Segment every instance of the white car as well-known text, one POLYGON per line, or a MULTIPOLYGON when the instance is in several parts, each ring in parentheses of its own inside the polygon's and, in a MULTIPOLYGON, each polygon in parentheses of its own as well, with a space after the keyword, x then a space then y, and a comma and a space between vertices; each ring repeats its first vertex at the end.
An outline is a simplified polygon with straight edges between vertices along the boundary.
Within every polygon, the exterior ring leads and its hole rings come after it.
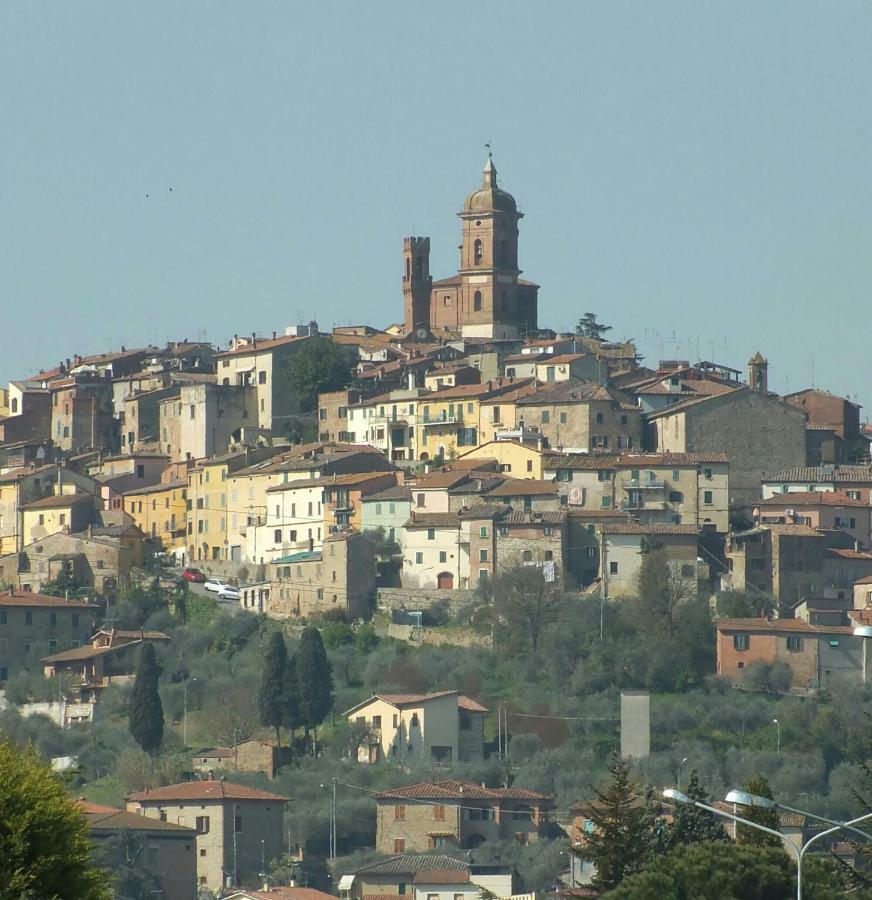
POLYGON ((218 593, 218 599, 238 601, 240 600, 240 592, 238 588, 228 584, 224 584, 218 593))
POLYGON ((220 594, 222 590, 232 587, 229 583, 217 578, 209 577, 204 583, 205 590, 215 593, 220 594))

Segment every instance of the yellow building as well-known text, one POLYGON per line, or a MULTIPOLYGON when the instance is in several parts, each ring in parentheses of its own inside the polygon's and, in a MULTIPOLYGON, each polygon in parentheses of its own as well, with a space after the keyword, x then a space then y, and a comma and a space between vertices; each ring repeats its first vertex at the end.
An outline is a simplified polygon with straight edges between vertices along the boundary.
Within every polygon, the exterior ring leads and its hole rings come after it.
POLYGON ((215 458, 200 461, 188 472, 187 494, 186 498, 188 510, 186 528, 188 560, 223 560, 228 558, 229 536, 227 502, 227 481, 229 473, 229 458, 240 454, 226 454, 215 458))
POLYGON ((94 514, 95 500, 93 495, 81 493, 48 496, 30 503, 22 507, 22 528, 24 545, 29 544, 56 533, 65 531, 72 532, 83 530, 92 520, 94 514))
POLYGON ((123 496, 123 508, 133 519, 145 537, 160 542, 165 551, 185 546, 187 481, 166 482, 125 492, 123 496))
POLYGON ((544 473, 546 465, 560 455, 542 447, 541 442, 533 443, 524 443, 512 440, 492 440, 462 454, 460 459, 495 459, 501 472, 508 474, 515 478, 543 480, 547 477, 544 473))
POLYGON ((462 453, 464 448, 477 446, 479 442, 481 405, 496 398, 513 394, 523 385, 519 382, 497 382, 489 381, 484 384, 463 385, 421 396, 418 401, 417 420, 414 427, 416 454, 419 459, 426 460, 436 457, 454 458, 462 453))

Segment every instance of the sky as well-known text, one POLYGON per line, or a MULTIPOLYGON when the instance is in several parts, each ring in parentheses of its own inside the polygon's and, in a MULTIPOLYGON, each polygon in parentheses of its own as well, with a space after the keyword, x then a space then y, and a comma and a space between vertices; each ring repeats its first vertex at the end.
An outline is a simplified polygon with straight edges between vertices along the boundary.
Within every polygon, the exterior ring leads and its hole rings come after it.
POLYGON ((0 380, 25 377, 70 356, 186 338, 225 344, 234 333, 266 333, 315 318, 321 327, 366 322, 380 327, 402 319, 402 238, 411 234, 431 236, 431 270, 437 279, 457 271, 462 199, 478 185, 490 141, 501 187, 513 193, 522 211, 519 259, 525 277, 540 284, 539 325, 568 330, 588 310, 613 327, 610 338, 634 338, 649 365, 662 358, 710 359, 742 369, 758 348, 770 360, 770 388, 783 393, 814 385, 861 400, 872 416, 872 186, 872 6, 867 2, 683 2, 510 2, 196 2, 10 2, 0 4, 0 304, 4 344, 0 380))

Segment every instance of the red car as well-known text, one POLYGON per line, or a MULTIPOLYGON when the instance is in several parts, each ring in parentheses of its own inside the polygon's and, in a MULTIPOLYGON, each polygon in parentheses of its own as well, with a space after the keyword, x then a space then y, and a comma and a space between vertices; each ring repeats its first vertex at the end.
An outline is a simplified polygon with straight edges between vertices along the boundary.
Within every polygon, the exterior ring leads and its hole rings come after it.
POLYGON ((206 576, 199 570, 195 568, 185 568, 182 574, 183 579, 190 582, 201 583, 206 582, 206 576))

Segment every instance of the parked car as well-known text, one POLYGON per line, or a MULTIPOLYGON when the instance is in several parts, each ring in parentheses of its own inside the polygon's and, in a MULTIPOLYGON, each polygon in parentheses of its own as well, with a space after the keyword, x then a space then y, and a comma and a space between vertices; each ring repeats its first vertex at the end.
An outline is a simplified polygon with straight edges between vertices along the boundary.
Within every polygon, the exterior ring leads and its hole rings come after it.
POLYGON ((226 600, 239 601, 240 599, 240 590, 234 586, 225 584, 218 593, 218 599, 226 600))
POLYGON ((231 587, 229 583, 221 579, 215 577, 211 577, 207 580, 205 580, 204 587, 207 591, 220 594, 223 589, 231 587))
POLYGON ((184 569, 182 574, 182 578, 187 581, 197 583, 202 583, 206 582, 206 577, 203 572, 198 569, 189 567, 184 569))

